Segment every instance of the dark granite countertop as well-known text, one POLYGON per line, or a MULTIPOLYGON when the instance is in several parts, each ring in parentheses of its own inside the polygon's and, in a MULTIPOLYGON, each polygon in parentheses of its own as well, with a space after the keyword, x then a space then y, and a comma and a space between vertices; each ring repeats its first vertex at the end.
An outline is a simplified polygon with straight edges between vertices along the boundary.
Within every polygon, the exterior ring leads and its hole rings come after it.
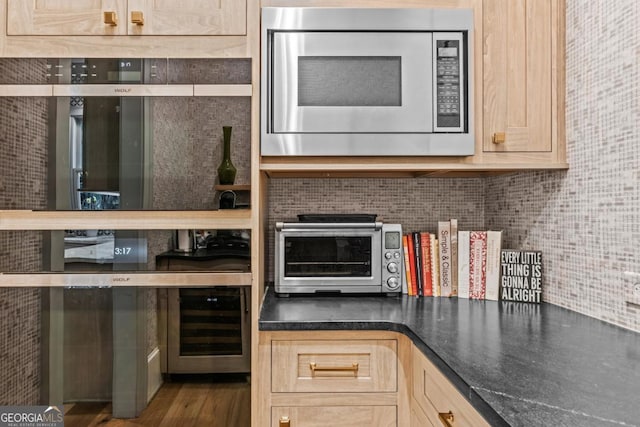
POLYGON ((640 426, 640 334, 549 304, 538 305, 519 303, 440 298, 357 296, 337 297, 315 296, 279 298, 269 288, 265 296, 259 321, 259 330, 384 330, 404 333, 432 360, 459 390, 492 425, 531 426, 640 426))

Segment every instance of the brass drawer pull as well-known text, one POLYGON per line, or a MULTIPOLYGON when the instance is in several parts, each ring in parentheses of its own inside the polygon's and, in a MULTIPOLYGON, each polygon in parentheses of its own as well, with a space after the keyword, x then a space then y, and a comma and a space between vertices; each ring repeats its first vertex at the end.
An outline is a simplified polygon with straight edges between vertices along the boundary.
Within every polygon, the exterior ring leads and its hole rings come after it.
POLYGON ((439 413, 438 416, 440 420, 445 427, 454 427, 454 417, 453 413, 450 411, 447 413, 439 413))
POLYGON ((501 144, 506 142, 506 133, 502 132, 497 132, 499 133, 494 133, 492 141, 495 144, 501 144))
POLYGON ((279 427, 290 427, 290 421, 289 417, 285 416, 282 416, 279 421, 279 427))
POLYGON ((310 362, 310 368, 313 375, 317 372, 353 372, 354 376, 356 376, 359 368, 359 363, 355 362, 350 366, 323 367, 317 366, 315 362, 310 362))
POLYGON ((106 11, 103 13, 104 23, 111 26, 117 26, 117 15, 115 11, 106 11))
POLYGON ((140 26, 144 25, 144 21, 143 12, 141 11, 132 11, 131 14, 131 22, 136 25, 140 26))

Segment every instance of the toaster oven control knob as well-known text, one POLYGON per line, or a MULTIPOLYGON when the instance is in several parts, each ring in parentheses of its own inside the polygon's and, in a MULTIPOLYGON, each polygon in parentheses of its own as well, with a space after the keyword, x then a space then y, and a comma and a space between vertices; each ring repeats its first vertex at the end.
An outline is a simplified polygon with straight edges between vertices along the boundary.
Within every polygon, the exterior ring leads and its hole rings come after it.
POLYGON ((392 277, 387 280, 387 284, 390 290, 391 289, 396 289, 399 285, 399 281, 396 277, 392 277))
POLYGON ((398 271, 398 265, 394 262, 392 262, 387 265, 387 270, 391 273, 397 273, 398 271))
POLYGON ((387 259, 391 259, 392 257, 392 256, 391 252, 386 252, 385 254, 385 258, 387 259))

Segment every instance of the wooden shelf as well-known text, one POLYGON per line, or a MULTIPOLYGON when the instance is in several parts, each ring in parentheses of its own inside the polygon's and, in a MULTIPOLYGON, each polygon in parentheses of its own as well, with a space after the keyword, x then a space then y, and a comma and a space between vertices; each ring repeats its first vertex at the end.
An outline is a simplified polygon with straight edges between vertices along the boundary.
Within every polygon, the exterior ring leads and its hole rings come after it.
POLYGON ((559 170, 568 169, 568 163, 498 163, 475 164, 462 160, 445 162, 442 158, 432 158, 428 162, 411 159, 395 159, 363 158, 358 162, 347 162, 343 159, 329 158, 325 159, 293 160, 279 159, 275 161, 264 160, 259 168, 271 178, 292 178, 296 177, 325 178, 403 177, 479 177, 503 174, 526 170, 559 170))
POLYGON ((154 288, 189 287, 234 286, 251 286, 252 280, 252 273, 230 272, 201 273, 189 272, 169 272, 165 273, 151 272, 135 272, 125 273, 38 273, 34 274, 0 273, 0 288, 45 287, 146 287, 154 288))
POLYGON ((219 191, 250 191, 251 189, 251 185, 249 184, 242 184, 224 185, 218 184, 214 186, 214 190, 219 191))
POLYGON ((231 209, 212 211, 129 211, 123 210, 101 211, 41 211, 19 210, 0 210, 0 230, 52 230, 85 229, 147 230, 198 229, 250 229, 252 225, 250 209, 231 209))

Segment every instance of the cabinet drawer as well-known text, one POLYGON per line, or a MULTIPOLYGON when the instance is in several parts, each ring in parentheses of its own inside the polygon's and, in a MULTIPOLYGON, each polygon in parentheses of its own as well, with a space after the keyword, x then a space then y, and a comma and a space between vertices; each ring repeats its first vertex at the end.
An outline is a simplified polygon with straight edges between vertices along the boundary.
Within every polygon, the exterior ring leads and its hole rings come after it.
POLYGON ((419 405, 412 398, 411 410, 410 423, 410 427, 442 427, 440 426, 434 426, 419 405))
POLYGON ((397 426, 397 410, 395 406, 337 406, 323 407, 320 406, 316 407, 272 407, 271 427, 325 427, 330 426, 353 427, 388 427, 397 426))
POLYGON ((454 417, 454 426, 459 427, 489 427, 488 423, 482 417, 448 380, 419 350, 413 347, 413 397, 431 423, 439 426, 444 424, 438 418, 438 414, 452 412, 454 417))
POLYGON ((393 392, 397 391, 397 340, 359 340, 349 341, 327 340, 306 340, 286 341, 272 341, 272 392, 393 392))

